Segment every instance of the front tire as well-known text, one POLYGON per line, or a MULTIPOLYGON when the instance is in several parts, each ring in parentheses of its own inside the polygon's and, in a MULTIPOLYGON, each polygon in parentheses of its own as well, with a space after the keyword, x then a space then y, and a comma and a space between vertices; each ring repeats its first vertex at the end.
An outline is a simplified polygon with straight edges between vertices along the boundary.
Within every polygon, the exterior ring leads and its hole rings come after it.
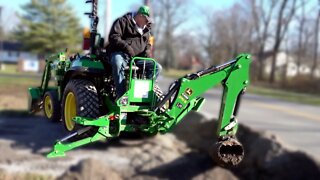
POLYGON ((73 120, 74 117, 77 116, 92 118, 96 118, 100 116, 99 108, 99 104, 98 93, 96 88, 93 83, 87 80, 81 79, 74 79, 69 81, 64 91, 62 103, 62 120, 65 127, 67 131, 73 131, 78 129, 82 126, 76 124, 73 120))
POLYGON ((54 90, 52 90, 46 92, 43 97, 43 108, 45 116, 48 119, 52 122, 57 122, 61 120, 60 102, 59 101, 58 96, 58 92, 54 90))

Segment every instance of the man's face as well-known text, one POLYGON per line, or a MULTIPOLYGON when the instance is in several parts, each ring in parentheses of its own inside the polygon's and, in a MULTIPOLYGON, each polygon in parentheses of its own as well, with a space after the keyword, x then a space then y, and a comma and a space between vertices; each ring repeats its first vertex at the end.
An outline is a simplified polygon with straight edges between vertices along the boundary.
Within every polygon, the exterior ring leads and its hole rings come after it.
POLYGON ((148 21, 146 17, 144 15, 140 14, 138 14, 137 17, 137 21, 136 21, 138 26, 141 27, 145 27, 143 26, 147 25, 148 21))

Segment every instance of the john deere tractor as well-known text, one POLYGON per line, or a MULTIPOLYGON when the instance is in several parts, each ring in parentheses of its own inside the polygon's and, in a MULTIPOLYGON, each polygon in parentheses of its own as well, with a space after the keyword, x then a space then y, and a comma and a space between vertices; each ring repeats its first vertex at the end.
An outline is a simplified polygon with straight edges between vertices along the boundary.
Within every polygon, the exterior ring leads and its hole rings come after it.
POLYGON ((221 65, 208 68, 185 76, 173 82, 170 86, 166 94, 162 94, 155 87, 155 75, 151 78, 145 76, 147 69, 135 66, 137 61, 154 62, 153 74, 155 74, 155 60, 150 58, 134 57, 125 69, 126 79, 126 92, 120 97, 116 98, 114 85, 110 66, 102 48, 103 40, 97 31, 98 18, 97 14, 98 0, 86 1, 92 4, 92 12, 88 14, 91 19, 90 38, 90 52, 86 55, 79 55, 69 58, 63 51, 46 59, 46 67, 43 74, 41 86, 29 89, 31 99, 30 104, 31 113, 43 109, 45 115, 49 120, 62 123, 67 131, 71 131, 69 135, 57 141, 52 150, 46 157, 51 158, 65 156, 65 152, 87 144, 116 137, 125 132, 136 132, 148 135, 163 134, 169 132, 191 111, 198 111, 206 100, 200 96, 216 85, 222 84, 223 92, 217 130, 218 137, 214 152, 215 159, 222 165, 238 165, 244 157, 244 151, 242 145, 235 137, 238 127, 237 114, 241 98, 249 83, 249 68, 251 61, 250 54, 240 54, 234 59, 221 65), (49 86, 49 79, 55 80, 55 86, 49 86))

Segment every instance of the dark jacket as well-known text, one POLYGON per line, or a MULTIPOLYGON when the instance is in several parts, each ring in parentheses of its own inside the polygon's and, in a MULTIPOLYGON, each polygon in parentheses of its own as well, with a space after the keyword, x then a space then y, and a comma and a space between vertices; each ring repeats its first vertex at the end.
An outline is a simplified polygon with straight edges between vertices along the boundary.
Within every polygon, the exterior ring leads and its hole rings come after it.
POLYGON ((109 38, 109 43, 107 47, 107 52, 110 54, 114 52, 123 52, 127 54, 131 57, 135 56, 146 57, 150 57, 150 48, 151 46, 149 42, 150 34, 150 27, 146 27, 144 30, 142 35, 137 31, 136 26, 132 18, 132 13, 129 13, 119 18, 114 22, 110 31, 109 38))

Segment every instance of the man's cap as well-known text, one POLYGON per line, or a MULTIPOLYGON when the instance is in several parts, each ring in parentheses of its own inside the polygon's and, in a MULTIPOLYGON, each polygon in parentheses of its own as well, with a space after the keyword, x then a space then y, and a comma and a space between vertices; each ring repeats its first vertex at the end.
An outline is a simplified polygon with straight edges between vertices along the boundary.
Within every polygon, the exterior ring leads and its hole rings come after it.
POLYGON ((152 22, 151 18, 150 17, 150 8, 147 6, 144 5, 139 8, 138 13, 139 13, 145 16, 148 22, 152 22))

